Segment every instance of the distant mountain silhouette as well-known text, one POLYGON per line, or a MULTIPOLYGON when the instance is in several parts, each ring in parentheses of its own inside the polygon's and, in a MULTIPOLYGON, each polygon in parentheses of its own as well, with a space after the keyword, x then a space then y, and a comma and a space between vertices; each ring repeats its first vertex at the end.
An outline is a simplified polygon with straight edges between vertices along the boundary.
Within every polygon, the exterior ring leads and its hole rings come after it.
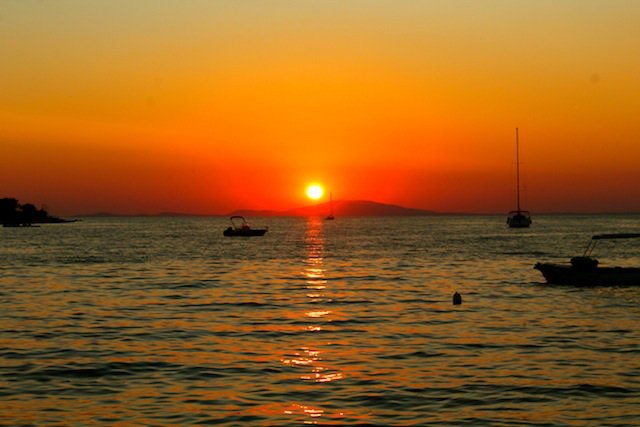
MULTIPOLYGON (((386 204, 370 201, 358 200, 352 201, 348 200, 333 201, 333 212, 336 217, 371 216, 415 216, 438 215, 433 211, 412 208, 408 208, 396 205, 386 204)), ((330 210, 329 202, 320 204, 292 209, 283 211, 261 210, 239 210, 229 213, 229 216, 233 215, 252 216, 326 216, 330 210)))
POLYGON ((213 216, 221 216, 219 215, 213 215, 193 213, 173 212, 147 213, 127 214, 108 212, 96 212, 94 213, 82 214, 76 216, 85 217, 94 217, 98 218, 103 217, 190 217, 213 216))

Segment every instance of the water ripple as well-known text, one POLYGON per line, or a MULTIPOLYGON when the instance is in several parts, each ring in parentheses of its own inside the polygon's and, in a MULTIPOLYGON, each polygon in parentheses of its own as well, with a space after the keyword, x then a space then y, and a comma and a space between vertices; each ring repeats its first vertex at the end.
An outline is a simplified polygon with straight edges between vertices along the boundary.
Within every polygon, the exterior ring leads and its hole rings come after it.
POLYGON ((212 425, 235 426, 345 425, 358 426, 631 426, 640 421, 640 333, 638 327, 640 295, 635 287, 580 289, 544 285, 531 264, 541 258, 572 255, 595 228, 640 230, 640 221, 619 217, 539 217, 535 227, 525 233, 511 233, 496 217, 430 217, 393 219, 340 219, 330 223, 317 219, 269 219, 269 233, 260 239, 223 239, 224 218, 149 218, 87 219, 70 227, 46 226, 32 230, 3 230, 0 248, 0 426, 190 426, 212 425), (462 293, 463 305, 452 306, 453 291, 462 293))

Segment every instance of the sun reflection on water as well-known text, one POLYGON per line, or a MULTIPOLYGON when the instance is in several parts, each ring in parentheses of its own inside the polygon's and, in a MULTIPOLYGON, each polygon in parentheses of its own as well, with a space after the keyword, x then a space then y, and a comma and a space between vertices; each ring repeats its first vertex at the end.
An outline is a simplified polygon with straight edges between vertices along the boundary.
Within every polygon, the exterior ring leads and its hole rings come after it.
POLYGON ((331 311, 327 310, 319 310, 315 311, 310 311, 305 313, 306 316, 312 318, 320 318, 329 314, 331 314, 331 311))
MULTIPOLYGON (((305 250, 303 262, 305 267, 301 272, 304 284, 306 303, 315 304, 313 308, 302 309, 297 315, 297 320, 305 324, 305 330, 313 334, 303 336, 304 345, 290 350, 287 355, 281 358, 281 363, 291 368, 295 373, 297 379, 307 386, 330 383, 344 378, 344 373, 327 359, 327 353, 326 348, 329 342, 319 340, 326 334, 317 335, 318 332, 326 332, 325 328, 334 320, 336 313, 327 307, 322 305, 334 300, 327 295, 332 293, 328 283, 325 262, 325 246, 324 223, 321 218, 308 218, 304 240, 305 250)), ((284 408, 284 414, 293 417, 304 417, 304 424, 317 424, 320 419, 341 418, 344 413, 331 410, 327 411, 319 406, 317 402, 293 402, 284 408)))

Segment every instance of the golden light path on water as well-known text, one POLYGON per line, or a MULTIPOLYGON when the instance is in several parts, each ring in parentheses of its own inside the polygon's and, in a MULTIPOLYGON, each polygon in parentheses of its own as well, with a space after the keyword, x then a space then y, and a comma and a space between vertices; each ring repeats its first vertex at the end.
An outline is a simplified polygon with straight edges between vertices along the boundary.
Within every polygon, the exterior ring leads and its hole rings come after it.
MULTIPOLYGON (((299 314, 300 320, 310 323, 306 328, 312 338, 309 346, 298 349, 293 349, 292 353, 294 357, 281 359, 282 363, 286 365, 304 368, 304 372, 297 377, 303 382, 326 383, 343 379, 344 375, 340 370, 328 365, 327 361, 323 357, 323 352, 320 348, 316 332, 322 332, 325 322, 331 322, 333 311, 323 308, 312 309, 299 314)), ((321 218, 313 217, 307 220, 304 242, 306 258, 304 260, 305 269, 301 272, 304 278, 306 296, 310 304, 318 305, 327 300, 327 280, 325 276, 324 256, 325 244, 324 229, 323 231, 324 222, 321 218)), ((313 421, 327 415, 326 411, 320 407, 307 403, 293 403, 283 410, 284 414, 291 415, 306 415, 313 421)), ((342 416, 344 413, 336 413, 332 418, 342 416)))

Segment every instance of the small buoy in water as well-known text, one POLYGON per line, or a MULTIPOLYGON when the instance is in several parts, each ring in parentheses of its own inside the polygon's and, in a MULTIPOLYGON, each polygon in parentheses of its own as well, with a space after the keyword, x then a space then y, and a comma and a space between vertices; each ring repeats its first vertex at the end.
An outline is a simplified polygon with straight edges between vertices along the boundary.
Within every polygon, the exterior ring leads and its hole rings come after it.
POLYGON ((453 305, 458 305, 462 304, 462 299, 461 295, 457 292, 455 292, 453 296, 453 305))

